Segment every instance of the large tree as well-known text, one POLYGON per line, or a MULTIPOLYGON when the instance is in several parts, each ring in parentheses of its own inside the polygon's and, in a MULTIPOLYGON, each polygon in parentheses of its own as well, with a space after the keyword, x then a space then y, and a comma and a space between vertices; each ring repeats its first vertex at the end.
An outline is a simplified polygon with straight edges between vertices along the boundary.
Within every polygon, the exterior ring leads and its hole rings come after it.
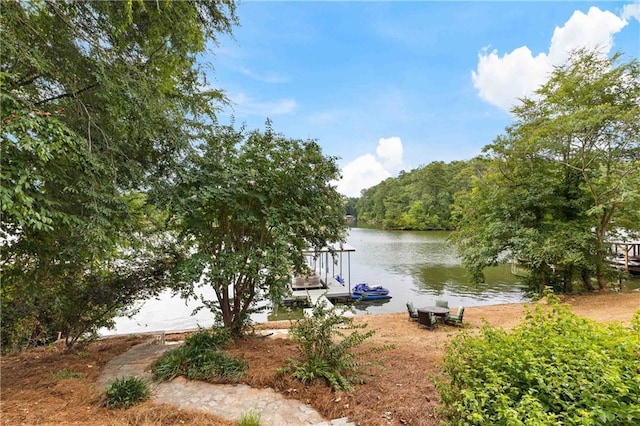
POLYGON ((157 230, 143 198, 136 193, 172 169, 176 159, 215 121, 216 100, 223 100, 220 90, 205 90, 206 84, 196 56, 221 33, 230 32, 236 18, 233 2, 188 1, 138 1, 108 2, 35 0, 27 2, 5 1, 0 8, 2 23, 0 38, 1 184, 3 248, 2 281, 3 343, 17 344, 48 341, 61 332, 72 344, 80 327, 66 326, 77 318, 96 318, 84 312, 72 312, 71 304, 83 303, 86 308, 102 302, 99 326, 134 299, 153 292, 166 281, 163 272, 173 263, 162 251, 145 249, 143 243, 158 240, 143 237, 146 232, 157 230), (140 262, 117 262, 118 258, 136 253, 140 262), (128 296, 112 299, 104 294, 107 288, 128 296))
POLYGON ((203 300, 204 304, 215 313, 233 335, 240 335, 258 301, 265 297, 278 298, 287 292, 292 272, 301 271, 304 263, 302 251, 309 248, 320 248, 331 242, 343 241, 346 235, 343 219, 343 199, 331 182, 340 177, 335 158, 324 156, 317 142, 289 139, 273 132, 268 122, 265 132, 237 130, 230 126, 222 126, 189 158, 175 180, 168 183, 167 193, 172 195, 167 201, 182 232, 180 240, 191 244, 192 256, 183 265, 185 293, 198 296, 198 286, 210 286, 215 290, 216 300, 203 300))
POLYGON ((573 52, 566 64, 555 68, 547 83, 512 111, 516 121, 484 151, 493 163, 476 181, 474 190, 457 198, 461 225, 453 237, 465 264, 479 276, 483 268, 509 257, 527 263, 538 286, 551 285, 562 291, 571 291, 575 282, 580 282, 587 288, 591 288, 590 276, 595 276, 601 290, 607 286, 607 236, 612 227, 625 225, 637 228, 639 223, 632 223, 640 208, 640 66, 636 60, 621 62, 622 56, 617 54, 610 58, 595 51, 578 50, 573 52))

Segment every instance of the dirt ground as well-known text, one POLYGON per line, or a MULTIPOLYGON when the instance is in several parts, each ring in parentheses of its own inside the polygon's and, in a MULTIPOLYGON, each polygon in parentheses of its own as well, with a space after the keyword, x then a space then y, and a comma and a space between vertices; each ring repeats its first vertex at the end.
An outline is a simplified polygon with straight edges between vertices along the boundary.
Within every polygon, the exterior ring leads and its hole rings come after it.
MULTIPOLYGON (((256 327, 256 335, 236 342, 230 350, 248 361, 250 369, 242 381, 254 387, 272 387, 287 396, 309 403, 327 418, 346 417, 360 425, 438 425, 441 419, 438 414, 439 396, 432 379, 439 374, 439 364, 446 341, 460 329, 442 325, 432 332, 421 327, 403 314, 368 315, 355 317, 357 323, 366 322, 376 333, 371 341, 376 344, 392 344, 396 347, 375 356, 383 358, 384 370, 373 369, 365 384, 357 385, 352 393, 336 393, 320 382, 305 386, 292 379, 279 376, 276 372, 288 358, 297 356, 296 348, 284 333, 273 332, 273 328, 288 328, 288 322, 262 324, 256 327), (272 334, 267 338, 258 336, 272 334)), ((127 410, 108 410, 101 405, 103 396, 96 384, 99 373, 106 362, 138 343, 144 342, 149 336, 129 336, 101 340, 67 354, 61 348, 49 347, 1 357, 1 423, 7 425, 28 424, 155 425, 227 425, 231 424, 210 415, 147 402, 127 410)), ((640 292, 570 296, 563 299, 576 314, 600 321, 619 321, 627 323, 640 307, 640 292)), ((525 303, 466 308, 464 320, 466 330, 477 330, 484 320, 493 325, 509 328, 518 324, 524 316, 525 303)), ((171 335, 171 339, 182 339, 183 335, 171 335)))

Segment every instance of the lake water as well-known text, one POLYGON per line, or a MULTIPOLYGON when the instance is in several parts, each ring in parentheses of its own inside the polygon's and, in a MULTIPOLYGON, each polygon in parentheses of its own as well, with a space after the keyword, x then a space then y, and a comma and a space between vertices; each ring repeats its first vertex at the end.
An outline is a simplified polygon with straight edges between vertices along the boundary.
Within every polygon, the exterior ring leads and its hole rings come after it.
POLYGON ((520 302, 527 300, 523 286, 515 275, 511 274, 510 265, 502 265, 486 271, 486 283, 476 285, 471 283, 467 274, 456 255, 454 248, 448 245, 446 240, 449 233, 442 231, 388 231, 365 228, 352 228, 347 242, 356 247, 356 251, 351 257, 352 282, 364 281, 370 284, 381 285, 389 289, 393 299, 376 303, 364 302, 354 306, 357 313, 385 313, 406 311, 406 301, 412 301, 416 307, 433 304, 436 298, 446 299, 452 307, 520 302))
MULTIPOLYGON (((502 265, 485 271, 486 283, 476 285, 471 283, 454 250, 446 241, 449 232, 435 231, 389 231, 365 228, 351 228, 347 242, 357 249, 351 256, 351 286, 361 282, 366 282, 372 285, 382 285, 390 290, 391 299, 372 302, 364 302, 353 305, 354 313, 366 314, 406 312, 406 302, 412 301, 416 307, 434 304, 436 298, 447 299, 451 307, 510 303, 528 300, 523 287, 516 276, 511 273, 510 265, 502 265)), ((140 311, 134 318, 116 318, 116 330, 101 330, 101 335, 144 332, 164 330, 169 331, 195 328, 199 326, 206 327, 213 324, 212 314, 204 308, 196 316, 191 316, 193 309, 201 305, 195 300, 186 301, 166 291, 158 300, 145 301, 140 311)), ((254 320, 261 322, 282 317, 280 309, 277 315, 266 313, 254 316, 254 320)), ((214 298, 214 293, 210 288, 200 292, 209 298, 214 298)))

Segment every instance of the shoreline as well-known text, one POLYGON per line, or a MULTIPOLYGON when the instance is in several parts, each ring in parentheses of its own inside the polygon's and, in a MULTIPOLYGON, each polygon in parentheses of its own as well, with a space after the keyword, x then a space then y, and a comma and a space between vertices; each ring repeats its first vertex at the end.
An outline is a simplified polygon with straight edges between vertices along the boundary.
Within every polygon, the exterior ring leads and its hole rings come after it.
MULTIPOLYGON (((586 293, 563 295, 559 295, 561 303, 569 305, 572 311, 578 315, 589 317, 597 321, 612 321, 621 320, 628 323, 635 310, 640 310, 640 290, 635 290, 586 293), (619 303, 610 310, 606 310, 595 315, 592 308, 602 309, 602 304, 611 302, 614 300, 619 303)), ((465 307, 465 323, 475 327, 484 319, 491 324, 513 326, 522 318, 526 307, 536 306, 540 301, 517 302, 499 303, 465 307)), ((201 328, 206 330, 210 326, 204 327, 193 327, 176 330, 167 330, 145 331, 112 334, 100 336, 98 340, 127 336, 135 336, 166 337, 194 332, 201 328)), ((393 313, 369 313, 352 317, 356 323, 374 323, 381 326, 387 320, 393 322, 406 319, 408 312, 397 312, 393 313)), ((259 321, 250 327, 255 331, 288 329, 295 320, 259 321)), ((453 306, 451 310, 455 311, 459 307, 453 306)))

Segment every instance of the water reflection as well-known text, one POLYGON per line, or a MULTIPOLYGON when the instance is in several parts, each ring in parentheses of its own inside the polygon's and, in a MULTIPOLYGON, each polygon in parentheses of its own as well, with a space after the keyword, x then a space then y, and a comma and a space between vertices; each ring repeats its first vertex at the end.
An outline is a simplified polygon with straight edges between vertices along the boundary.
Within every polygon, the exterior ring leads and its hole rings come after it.
POLYGON ((528 300, 523 285, 516 276, 512 275, 508 264, 486 270, 486 283, 476 285, 471 283, 467 274, 456 255, 454 248, 447 244, 448 232, 438 231, 388 231, 364 228, 351 228, 348 242, 357 248, 352 257, 352 276, 357 282, 364 281, 375 285, 379 284, 389 288, 393 299, 384 304, 359 303, 353 307, 357 313, 401 312, 406 310, 405 303, 411 300, 416 306, 433 304, 436 298, 446 298, 452 306, 468 306, 516 302, 528 300))

